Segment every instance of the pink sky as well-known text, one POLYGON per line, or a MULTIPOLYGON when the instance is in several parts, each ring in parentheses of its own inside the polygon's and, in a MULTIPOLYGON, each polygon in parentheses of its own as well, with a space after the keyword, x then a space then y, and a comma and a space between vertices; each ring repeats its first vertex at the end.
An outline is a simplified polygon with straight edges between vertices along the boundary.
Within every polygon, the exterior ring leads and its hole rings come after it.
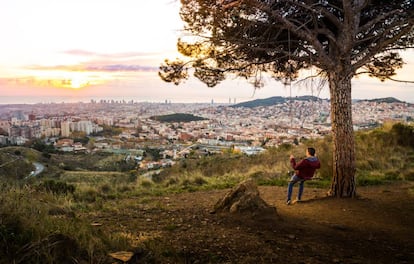
MULTIPOLYGON (((2 0, 0 4, 0 30, 2 37, 0 44, 0 103, 4 103, 11 98, 16 102, 16 97, 69 97, 73 98, 100 97, 120 97, 156 101, 171 100, 177 102, 208 102, 212 99, 226 103, 231 97, 241 101, 274 96, 296 96, 306 94, 318 95, 316 91, 311 91, 300 86, 285 87, 279 83, 269 80, 264 87, 256 91, 247 83, 242 80, 228 80, 214 88, 208 88, 197 80, 190 80, 182 85, 176 86, 162 82, 157 75, 158 66, 167 58, 172 59, 178 56, 176 49, 177 38, 182 34, 182 24, 179 17, 179 1, 163 0, 144 1, 128 0, 117 1, 103 0, 59 0, 2 0)), ((381 82, 365 77, 353 80, 353 98, 373 98, 393 96, 399 99, 414 102, 413 84, 390 82, 381 82)), ((396 78, 410 80, 414 71, 414 52, 410 51, 403 55, 407 63, 396 78)), ((319 95, 324 98, 330 97, 326 88, 319 95)))

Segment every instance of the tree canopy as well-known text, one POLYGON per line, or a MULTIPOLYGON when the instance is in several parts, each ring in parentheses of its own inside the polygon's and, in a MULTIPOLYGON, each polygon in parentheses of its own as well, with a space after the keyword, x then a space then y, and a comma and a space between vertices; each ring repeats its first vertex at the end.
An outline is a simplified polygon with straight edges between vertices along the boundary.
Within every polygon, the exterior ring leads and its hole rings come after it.
POLYGON ((180 53, 193 59, 186 61, 167 61, 160 68, 160 75, 163 80, 177 84, 189 77, 188 70, 191 66, 195 70, 193 75, 212 88, 224 79, 226 72, 250 79, 254 85, 261 86, 261 73, 266 72, 272 75, 275 79, 289 81, 297 78, 299 70, 315 66, 321 75, 338 67, 338 60, 343 60, 349 67, 349 74, 367 73, 371 76, 385 80, 395 75, 395 70, 402 67, 403 61, 399 55, 398 50, 414 47, 414 33, 413 28, 414 4, 413 0, 357 0, 351 1, 333 0, 305 0, 301 1, 287 0, 270 1, 266 0, 220 0, 216 1, 196 0, 182 0, 181 17, 186 24, 185 31, 190 32, 192 36, 178 40, 177 46, 180 53))

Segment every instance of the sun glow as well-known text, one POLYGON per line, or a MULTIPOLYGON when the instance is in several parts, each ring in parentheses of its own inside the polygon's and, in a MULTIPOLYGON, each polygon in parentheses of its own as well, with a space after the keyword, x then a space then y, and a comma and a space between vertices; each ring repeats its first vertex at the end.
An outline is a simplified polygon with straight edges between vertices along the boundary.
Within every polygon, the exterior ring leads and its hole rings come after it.
POLYGON ((100 84, 105 83, 112 79, 111 76, 105 76, 92 72, 76 72, 54 71, 38 71, 36 72, 31 72, 30 76, 36 75, 35 77, 31 77, 26 80, 26 84, 29 84, 40 87, 49 87, 62 88, 76 90, 80 90, 87 87, 100 84))
POLYGON ((70 88, 76 89, 80 89, 89 85, 89 81, 85 79, 78 77, 74 77, 69 80, 69 84, 70 88))

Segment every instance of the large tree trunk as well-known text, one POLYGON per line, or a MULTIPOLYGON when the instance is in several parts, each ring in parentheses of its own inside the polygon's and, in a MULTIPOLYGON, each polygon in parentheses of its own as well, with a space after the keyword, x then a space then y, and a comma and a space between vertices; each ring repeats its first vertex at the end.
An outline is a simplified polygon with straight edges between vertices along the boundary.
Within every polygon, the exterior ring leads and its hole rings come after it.
POLYGON ((331 102, 331 117, 333 140, 333 174, 331 186, 329 194, 335 197, 355 197, 356 193, 355 176, 356 169, 355 162, 355 146, 353 126, 352 115, 351 82, 351 77, 343 71, 333 71, 333 72, 328 73, 331 102))

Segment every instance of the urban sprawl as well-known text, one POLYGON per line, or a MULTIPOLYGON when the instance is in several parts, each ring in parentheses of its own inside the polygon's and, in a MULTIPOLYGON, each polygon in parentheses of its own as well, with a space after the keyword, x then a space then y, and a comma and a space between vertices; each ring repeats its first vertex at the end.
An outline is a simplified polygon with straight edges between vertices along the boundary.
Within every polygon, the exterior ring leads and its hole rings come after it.
MULTIPOLYGON (((163 157, 170 161, 185 157, 194 147, 207 153, 214 153, 231 147, 247 154, 254 154, 262 151, 268 147, 297 143, 304 138, 317 138, 329 134, 331 130, 330 117, 330 104, 328 100, 292 100, 270 106, 244 107, 230 104, 198 103, 190 104, 168 103, 152 103, 128 101, 92 101, 88 103, 63 103, 0 105, 0 146, 25 145, 37 139, 54 146, 58 150, 64 152, 79 152, 92 153, 102 151, 127 154, 137 158, 145 147, 162 149, 163 157), (179 122, 161 122, 150 117, 175 114, 177 113, 190 114, 204 119, 199 121, 179 122), (106 128, 117 128, 119 133, 109 135, 101 132, 106 128), (75 139, 81 137, 91 139, 86 143, 75 139)), ((411 122, 414 117, 414 104, 399 102, 356 101, 353 105, 353 121, 355 130, 375 127, 389 121, 411 122)))

